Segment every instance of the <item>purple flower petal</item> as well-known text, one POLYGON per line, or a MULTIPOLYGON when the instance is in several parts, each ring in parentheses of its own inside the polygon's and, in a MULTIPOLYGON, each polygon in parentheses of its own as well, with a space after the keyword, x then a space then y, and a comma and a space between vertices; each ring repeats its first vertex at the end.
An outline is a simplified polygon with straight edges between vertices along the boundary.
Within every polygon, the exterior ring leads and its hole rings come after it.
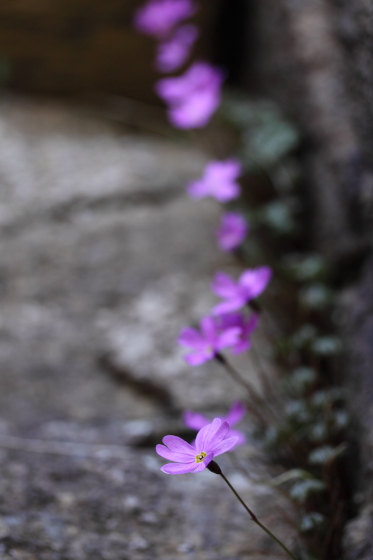
POLYGON ((167 474, 183 474, 196 471, 195 470, 196 464, 196 462, 194 461, 190 463, 170 463, 163 466, 159 469, 167 474))
POLYGON ((217 315, 226 314, 237 310, 243 307, 246 303, 245 299, 242 295, 238 295, 233 298, 221 303, 217 305, 212 309, 212 314, 217 315))
POLYGON ((219 344, 219 337, 218 328, 216 324, 216 320, 212 317, 204 317, 200 323, 200 333, 194 329, 184 329, 179 338, 179 342, 180 344, 193 347, 196 351, 187 354, 184 358, 187 363, 193 366, 199 365, 213 358, 220 347, 219 344))
POLYGON ((209 424, 202 428, 197 435, 195 447, 196 445, 197 452, 209 452, 208 443, 210 442, 211 438, 217 431, 221 426, 222 422, 219 418, 215 418, 212 423, 209 424))
POLYGON ((240 192, 240 187, 236 180, 241 172, 241 165, 235 160, 227 160, 225 161, 211 161, 206 166, 202 177, 196 181, 189 184, 187 188, 188 193, 194 198, 201 198, 207 196, 211 196, 221 202, 227 202, 239 196, 240 192))
POLYGON ((224 203, 228 202, 239 197, 241 191, 239 185, 235 183, 230 183, 226 182, 226 183, 221 182, 218 189, 214 189, 214 196, 219 202, 224 203))
POLYGON ((213 281, 211 285, 211 288, 214 293, 220 297, 225 298, 230 298, 235 296, 237 292, 237 284, 232 278, 232 277, 225 273, 221 272, 217 272, 214 277, 213 281))
POLYGON ((151 0, 143 6, 135 13, 134 22, 134 26, 139 32, 159 38, 166 37, 179 22, 193 15, 196 10, 196 6, 192 0, 151 0))
POLYGON ((249 295, 249 299, 253 299, 257 297, 264 291, 272 276, 272 272, 270 268, 266 266, 262 266, 252 270, 248 270, 244 272, 241 276, 239 280, 239 284, 247 289, 249 295))
POLYGON ((235 425, 236 424, 242 420, 246 413, 246 409, 244 405, 239 401, 236 401, 232 406, 227 415, 225 416, 223 420, 225 420, 231 426, 235 425))
POLYGON ((241 331, 241 329, 237 327, 233 327, 223 331, 219 336, 218 341, 218 349, 222 349, 227 347, 234 346, 239 342, 241 331))
POLYGON ((189 428, 198 431, 203 427, 210 423, 209 419, 202 414, 193 412, 193 411, 188 410, 184 412, 183 419, 185 425, 189 428))
POLYGON ((266 287, 271 277, 272 272, 269 267, 264 266, 251 270, 246 270, 241 276, 237 283, 227 275, 220 273, 216 275, 212 284, 212 290, 219 296, 226 300, 213 308, 213 315, 220 315, 229 313, 237 310, 262 293, 266 287))
POLYGON ((219 247, 225 251, 230 251, 238 247, 242 243, 246 236, 249 229, 246 221, 241 214, 232 212, 223 214, 220 225, 216 232, 219 247))
POLYGON ((250 339, 249 338, 245 339, 241 338, 235 345, 231 347, 231 353, 234 355, 239 355, 251 349, 252 343, 250 339))
POLYGON ((184 356, 184 360, 190 365, 193 366, 197 366, 202 364, 214 358, 215 354, 216 353, 212 350, 208 351, 201 351, 198 353, 194 353, 188 354, 184 356))
POLYGON ((156 86, 156 90, 166 103, 176 104, 184 102, 191 95, 199 91, 203 91, 207 88, 214 86, 221 85, 223 77, 221 70, 203 62, 196 62, 182 75, 177 77, 165 78, 157 82, 156 86))
POLYGON ((227 422, 222 422, 219 418, 215 418, 212 423, 205 427, 201 429, 196 438, 196 448, 198 453, 203 451, 207 453, 213 451, 213 447, 215 446, 226 437, 229 432, 229 426, 227 422))
POLYGON ((183 129, 190 128, 197 128, 205 126, 213 113, 220 104, 220 90, 224 77, 221 70, 203 62, 195 62, 182 76, 160 79, 155 86, 156 91, 161 98, 169 105, 168 114, 170 121, 176 126, 183 129))
MULTIPOLYGON (((189 454, 172 451, 168 448, 163 445, 159 444, 156 446, 156 450, 157 454, 168 460, 178 462, 189 462, 191 459, 191 455, 189 454)), ((195 452, 194 457, 196 453, 197 452, 195 452)))
POLYGON ((216 323, 214 318, 210 316, 206 316, 204 317, 203 317, 200 324, 201 330, 206 340, 210 340, 213 341, 216 336, 216 323))
POLYGON ((243 314, 239 313, 234 313, 220 316, 220 327, 223 332, 226 330, 235 326, 239 328, 240 332, 239 336, 235 344, 231 345, 231 352, 234 354, 239 354, 247 350, 251 347, 251 339, 250 339, 252 332, 256 329, 258 321, 258 314, 253 313, 248 320, 247 320, 243 314))
POLYGON ((209 194, 205 184, 202 180, 198 180, 188 184, 186 188, 188 193, 190 197, 195 199, 197 200, 205 197, 209 194))
POLYGON ((208 448, 207 446, 208 451, 214 452, 215 447, 222 441, 224 440, 230 431, 230 428, 228 423, 224 421, 222 421, 221 425, 215 433, 210 433, 209 440, 206 436, 206 441, 208 448))
MULTIPOLYGON (((207 125, 212 115, 219 106, 221 101, 220 90, 210 90, 206 89, 204 90, 195 92, 184 98, 182 102, 176 106, 169 108, 168 115, 170 122, 176 127, 182 129, 201 128, 207 125)), ((229 198, 225 200, 231 200, 229 198)))
POLYGON ((178 436, 168 435, 163 438, 162 442, 172 451, 190 456, 191 457, 195 457, 196 453, 196 448, 191 445, 178 436))
POLYGON ((252 313, 252 314, 250 317, 246 327, 248 332, 251 333, 257 328, 259 320, 259 314, 257 313, 252 313))
POLYGON ((169 39, 159 44, 156 57, 156 68, 162 72, 172 72, 181 66, 187 59, 191 48, 198 36, 198 30, 196 26, 192 25, 184 25, 176 30, 173 36, 169 39))
POLYGON ((233 158, 223 161, 211 162, 208 166, 208 170, 211 174, 212 179, 217 180, 231 181, 235 181, 242 173, 242 166, 239 160, 233 158))
POLYGON ((239 438, 235 436, 231 436, 220 441, 215 445, 211 448, 212 453, 216 456, 228 451, 237 445, 239 438))
POLYGON ((186 328, 181 331, 178 340, 179 344, 184 346, 196 348, 203 348, 205 344, 204 340, 200 333, 196 329, 190 328, 186 328))
POLYGON ((231 353, 234 355, 239 355, 250 350, 252 346, 252 343, 250 339, 241 339, 237 344, 231 347, 231 353))

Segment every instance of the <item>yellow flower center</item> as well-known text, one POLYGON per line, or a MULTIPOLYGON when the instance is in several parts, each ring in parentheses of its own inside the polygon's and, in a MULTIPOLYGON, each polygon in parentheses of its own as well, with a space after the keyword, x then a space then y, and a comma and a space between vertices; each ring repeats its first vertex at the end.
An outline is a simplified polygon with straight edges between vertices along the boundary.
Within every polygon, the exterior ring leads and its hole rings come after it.
POLYGON ((195 457, 196 459, 196 463, 200 463, 203 462, 204 458, 208 455, 206 454, 208 453, 202 452, 195 457))

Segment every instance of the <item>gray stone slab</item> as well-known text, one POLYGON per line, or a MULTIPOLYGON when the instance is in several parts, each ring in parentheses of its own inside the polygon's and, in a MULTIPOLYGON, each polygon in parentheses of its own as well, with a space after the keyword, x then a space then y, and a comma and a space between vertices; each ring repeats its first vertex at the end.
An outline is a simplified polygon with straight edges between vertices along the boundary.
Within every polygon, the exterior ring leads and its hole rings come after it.
MULTIPOLYGON (((169 477, 158 470, 162 463, 153 448, 167 432, 182 435, 181 412, 186 406, 221 415, 240 394, 218 366, 187 368, 176 340, 181 327, 198 322, 215 301, 208 287, 213 273, 218 269, 239 272, 235 261, 217 251, 214 234, 220 208, 211 201, 196 203, 185 195, 183 183, 199 174, 206 158, 182 144, 157 137, 132 135, 115 125, 56 103, 10 99, 0 116, 0 459, 2 474, 0 484, 0 556, 6 560, 75 560, 168 559, 231 560, 235 558, 282 558, 278 549, 255 529, 218 477, 210 473, 169 477)), ((249 481, 223 456, 222 463, 263 520, 291 543, 295 537, 281 508, 292 511, 272 489, 249 481)), ((240 450, 242 462, 254 473, 256 450, 250 446, 240 450)), ((255 382, 253 363, 242 357, 236 364, 255 382)), ((255 336, 262 349, 268 348, 265 328, 255 336)), ((258 478, 271 476, 259 472, 258 478)))

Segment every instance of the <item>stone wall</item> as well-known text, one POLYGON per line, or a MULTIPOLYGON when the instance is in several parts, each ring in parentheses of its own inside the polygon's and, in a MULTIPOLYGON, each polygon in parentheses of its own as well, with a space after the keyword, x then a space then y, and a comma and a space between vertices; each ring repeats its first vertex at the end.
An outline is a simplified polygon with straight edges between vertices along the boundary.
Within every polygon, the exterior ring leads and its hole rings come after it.
MULTIPOLYGON (((131 98, 155 102, 157 97, 152 93, 156 74, 153 70, 154 42, 149 38, 136 34, 131 27, 134 10, 144 2, 140 0, 62 0, 56 3, 45 0, 5 0, 0 3, 0 53, 10 64, 10 78, 8 84, 11 88, 32 92, 60 94, 70 94, 97 92, 121 94, 131 98)), ((211 36, 214 18, 220 3, 201 2, 202 7, 195 19, 204 31, 195 51, 200 55, 206 54, 211 46, 211 36)))
POLYGON ((345 539, 345 558, 349 560, 370 560, 373 556, 373 492, 372 475, 373 453, 373 290, 373 261, 370 256, 372 243, 373 168, 373 4, 362 0, 337 0, 330 2, 323 0, 261 0, 254 3, 253 17, 256 24, 255 57, 254 64, 261 91, 274 98, 297 123, 303 132, 304 142, 302 154, 305 180, 313 206, 313 238, 312 247, 324 253, 337 265, 336 283, 345 287, 339 292, 340 306, 335 324, 344 340, 345 356, 345 369, 341 374, 348 392, 354 427, 353 432, 361 453, 353 453, 349 472, 355 485, 352 508, 355 517, 347 527, 345 539))

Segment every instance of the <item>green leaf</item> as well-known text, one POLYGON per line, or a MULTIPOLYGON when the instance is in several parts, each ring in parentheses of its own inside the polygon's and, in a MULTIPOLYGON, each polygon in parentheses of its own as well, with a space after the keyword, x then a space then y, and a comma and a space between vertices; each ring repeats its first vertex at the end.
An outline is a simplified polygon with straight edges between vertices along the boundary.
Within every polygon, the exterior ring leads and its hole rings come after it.
POLYGON ((333 389, 317 391, 313 396, 311 400, 311 405, 316 408, 321 409, 326 408, 324 407, 329 407, 336 402, 344 400, 344 395, 343 391, 339 388, 333 388, 333 389))
POLYGON ((303 532, 307 532, 312 530, 318 527, 323 524, 324 524, 325 520, 325 518, 321 513, 317 512, 310 512, 304 516, 301 520, 300 525, 300 530, 303 532))
POLYGON ((245 96, 231 92, 225 94, 220 110, 222 117, 241 132, 243 146, 241 156, 248 169, 257 166, 266 167, 271 166, 295 149, 299 142, 299 135, 297 130, 284 118, 274 103, 267 101, 250 100, 245 96))
POLYGON ((266 482, 272 486, 277 486, 286 482, 293 479, 301 479, 305 480, 314 478, 312 474, 302 469, 291 469, 278 476, 266 482))
POLYGON ((311 345, 311 349, 314 354, 321 356, 331 356, 337 354, 342 350, 342 346, 341 342, 339 338, 335 336, 327 336, 323 337, 318 337, 311 345))
POLYGON ((308 409, 307 405, 305 401, 301 399, 297 400, 293 400, 287 403, 285 411, 287 415, 290 419, 296 420, 295 421, 300 424, 304 424, 310 420, 310 413, 308 409))
POLYGON ((327 275, 328 268, 325 259, 320 255, 315 253, 306 255, 297 253, 293 253, 284 256, 282 260, 284 271, 291 277, 300 282, 324 280, 327 275))
POLYGON ((348 426, 349 421, 349 417, 348 413, 344 410, 334 410, 330 412, 332 413, 334 424, 334 428, 338 431, 344 429, 348 426))
POLYGON ((328 445, 323 446, 316 449, 312 451, 309 455, 308 459, 310 464, 320 465, 324 465, 332 461, 339 455, 343 453, 347 448, 346 444, 343 443, 338 446, 334 448, 328 445))
POLYGON ((270 228, 278 234, 284 235, 288 235, 297 230, 297 226, 293 216, 293 212, 289 205, 277 200, 262 207, 259 214, 258 214, 260 222, 270 228))
POLYGON ((304 395, 310 387, 314 385, 317 379, 317 374, 315 370, 311 368, 305 367, 299 367, 294 370, 290 375, 282 380, 282 386, 287 393, 296 396, 300 397, 304 395))
POLYGON ((333 447, 328 445, 323 446, 315 449, 309 454, 308 458, 309 464, 322 465, 328 462, 332 459, 334 455, 334 451, 333 447))
POLYGON ((303 480, 295 483, 292 488, 290 492, 291 498, 300 503, 304 503, 312 494, 319 493, 326 489, 325 483, 319 480, 313 479, 303 480))
POLYGON ((309 346, 315 339, 317 335, 317 330, 315 326, 311 324, 306 324, 301 327, 292 335, 291 339, 293 347, 297 349, 302 349, 309 346))
POLYGON ((268 114, 262 114, 261 122, 256 126, 249 127, 243 134, 243 154, 244 158, 250 159, 264 167, 273 165, 280 160, 297 146, 298 140, 298 135, 294 128, 284 121, 280 121, 275 113, 268 112, 268 114))
POLYGON ((327 440, 329 436, 329 431, 328 427, 325 422, 318 422, 313 425, 308 435, 309 439, 314 442, 321 442, 327 440))
POLYGON ((302 306, 309 309, 318 311, 319 310, 323 310, 333 303, 333 291, 324 284, 320 283, 316 283, 308 286, 302 289, 299 294, 299 300, 302 306))

